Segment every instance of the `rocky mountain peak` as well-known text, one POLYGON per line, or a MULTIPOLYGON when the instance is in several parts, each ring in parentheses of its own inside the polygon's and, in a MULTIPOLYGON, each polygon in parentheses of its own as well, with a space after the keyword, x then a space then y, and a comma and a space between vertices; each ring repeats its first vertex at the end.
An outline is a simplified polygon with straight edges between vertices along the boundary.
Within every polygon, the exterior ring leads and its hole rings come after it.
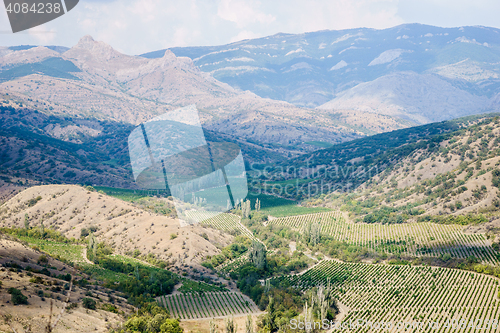
POLYGON ((114 49, 109 45, 103 42, 99 41, 95 41, 92 36, 88 35, 82 37, 77 44, 65 53, 66 56, 77 59, 83 56, 88 59, 91 58, 108 61, 108 60, 122 56, 122 54, 114 49))

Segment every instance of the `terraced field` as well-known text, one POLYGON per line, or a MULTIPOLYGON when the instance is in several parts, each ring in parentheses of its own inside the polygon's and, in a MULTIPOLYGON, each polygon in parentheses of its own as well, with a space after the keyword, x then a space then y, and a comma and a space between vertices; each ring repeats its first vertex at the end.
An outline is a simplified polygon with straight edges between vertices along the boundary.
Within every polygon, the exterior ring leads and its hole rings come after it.
POLYGON ((269 221, 269 223, 288 226, 297 230, 302 230, 306 224, 313 222, 320 222, 322 233, 331 236, 337 240, 378 250, 383 250, 388 253, 397 253, 415 255, 437 256, 448 253, 453 257, 462 258, 473 256, 486 263, 497 265, 500 261, 490 243, 483 234, 467 234, 463 232, 463 227, 458 225, 446 225, 430 223, 411 223, 386 225, 357 223, 346 223, 340 212, 321 213, 280 218, 269 221))
POLYGON ((236 232, 242 235, 244 235, 255 241, 259 241, 241 222, 239 216, 231 214, 225 213, 219 213, 203 211, 185 211, 185 216, 198 220, 202 220, 201 224, 208 225, 216 229, 222 230, 228 232, 236 232))
MULTIPOLYGON (((326 260, 301 275, 293 275, 277 278, 281 280, 287 280, 290 284, 303 291, 321 285, 326 285, 330 279, 335 298, 350 309, 343 322, 362 320, 376 322, 390 322, 394 325, 393 329, 384 331, 396 332, 405 330, 396 328, 396 323, 422 323, 426 325, 430 322, 437 322, 440 329, 417 329, 405 331, 459 332, 477 332, 479 328, 468 327, 473 319, 475 327, 482 327, 481 332, 498 332, 498 328, 493 328, 493 320, 499 320, 500 312, 498 294, 499 288, 498 279, 484 275, 455 269, 385 265, 351 264, 326 260), (466 325, 463 329, 452 328, 452 323, 459 324, 462 319, 466 325), (491 324, 486 326, 486 319, 491 324)), ((375 331, 359 326, 348 331, 360 332, 375 331)))
POLYGON ((158 304, 168 309, 169 312, 174 318, 187 319, 210 318, 255 313, 259 312, 258 307, 246 296, 239 293, 231 292, 207 292, 203 293, 195 293, 173 294, 156 298, 158 304))

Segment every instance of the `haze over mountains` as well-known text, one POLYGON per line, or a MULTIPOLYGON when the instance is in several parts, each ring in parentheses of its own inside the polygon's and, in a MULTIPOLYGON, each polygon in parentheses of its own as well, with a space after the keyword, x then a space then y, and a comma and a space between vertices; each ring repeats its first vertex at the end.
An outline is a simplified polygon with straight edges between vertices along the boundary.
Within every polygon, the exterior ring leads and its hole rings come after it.
MULTIPOLYGON (((285 144, 319 140, 338 142, 357 137, 362 133, 351 127, 357 120, 350 122, 331 118, 328 113, 302 108, 286 103, 261 98, 249 92, 240 93, 199 70, 190 59, 183 57, 178 58, 169 50, 159 59, 148 59, 121 54, 103 42, 96 42, 89 35, 81 39, 78 44, 61 54, 46 47, 35 47, 22 50, 2 49, 0 80, 0 90, 34 108, 39 108, 50 113, 100 119, 137 124, 167 111, 194 103, 201 112, 200 116, 206 128, 246 139, 285 144)), ((389 128, 402 128, 403 124, 388 117, 377 117, 382 120, 378 125, 386 123, 389 128)), ((374 132, 382 131, 375 125, 374 132)))
POLYGON ((250 146, 264 148, 287 156, 319 148, 309 143, 319 141, 335 144, 360 137, 426 123, 500 110, 500 29, 480 27, 444 28, 413 24, 383 30, 365 29, 314 32, 296 35, 282 34, 220 46, 175 48, 153 52, 142 56, 131 56, 122 54, 103 42, 94 41, 92 37, 86 36, 70 49, 57 46, 41 47, 23 46, 0 48, 0 92, 10 106, 24 107, 60 117, 72 117, 70 124, 58 121, 56 127, 44 128, 44 133, 54 138, 75 142, 74 137, 83 133, 90 137, 99 137, 102 133, 72 120, 82 118, 136 125, 170 110, 192 104, 197 106, 204 127, 250 146))
MULTIPOLYGON (((367 29, 354 29, 338 31, 323 31, 300 34, 278 34, 263 38, 248 40, 220 46, 171 48, 176 55, 190 57, 201 70, 237 89, 252 91, 259 96, 288 101, 298 106, 317 107, 324 109, 352 109, 399 117, 421 123, 440 121, 467 115, 497 110, 500 90, 500 29, 477 27, 443 28, 417 24, 407 24, 383 30, 367 29)), ((149 58, 161 56, 163 50, 142 55, 149 58)))

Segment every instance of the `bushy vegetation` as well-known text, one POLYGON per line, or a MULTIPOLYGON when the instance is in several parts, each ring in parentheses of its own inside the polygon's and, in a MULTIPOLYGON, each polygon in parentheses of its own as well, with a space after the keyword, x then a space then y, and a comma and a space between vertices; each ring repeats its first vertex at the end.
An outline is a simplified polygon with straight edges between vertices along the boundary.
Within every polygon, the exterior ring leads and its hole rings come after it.
POLYGON ((11 294, 11 301, 13 305, 17 305, 28 304, 28 298, 24 295, 22 294, 21 290, 14 288, 9 288, 8 291, 9 294, 11 294))
POLYGON ((154 303, 148 303, 143 306, 137 313, 130 316, 122 326, 122 327, 111 330, 111 333, 182 333, 183 331, 177 319, 171 319, 167 310, 154 303))
POLYGON ((96 301, 93 299, 87 297, 82 299, 82 304, 84 308, 92 310, 96 310, 96 301))

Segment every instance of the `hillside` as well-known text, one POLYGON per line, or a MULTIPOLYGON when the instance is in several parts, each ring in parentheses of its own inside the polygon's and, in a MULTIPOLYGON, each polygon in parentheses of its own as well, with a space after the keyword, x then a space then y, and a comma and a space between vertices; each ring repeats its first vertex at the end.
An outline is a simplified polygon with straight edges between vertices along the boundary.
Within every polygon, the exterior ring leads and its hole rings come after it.
MULTIPOLYGON (((498 29, 479 26, 470 27, 444 28, 419 24, 406 24, 381 30, 365 28, 344 30, 328 30, 298 34, 281 33, 266 37, 241 41, 226 45, 199 47, 177 47, 170 50, 178 56, 189 57, 203 71, 239 90, 250 91, 258 95, 311 108, 360 110, 410 119, 420 124, 435 121, 448 120, 455 117, 497 110, 499 106, 494 102, 500 92, 499 85, 500 34, 498 29), (437 103, 429 104, 428 98, 435 94, 441 96, 437 103), (423 118, 417 117, 415 110, 424 111, 423 118)), ((162 57, 164 50, 142 55, 148 58, 162 57)))
MULTIPOLYGON (((320 323, 336 321, 412 322, 406 331, 433 330, 420 325, 440 325, 436 331, 451 332, 457 327, 443 325, 463 321, 467 331, 497 332, 500 309, 500 113, 490 112, 500 107, 500 30, 481 27, 439 28, 421 25, 404 25, 385 30, 361 29, 277 35, 220 46, 179 48, 132 57, 86 35, 72 48, 19 46, 0 49, 0 332, 36 332, 181 333, 186 332, 269 333, 302 331, 288 327, 294 320, 320 323), (186 183, 181 214, 192 224, 180 219, 170 190, 140 189, 134 180, 129 159, 128 137, 133 130, 141 137, 139 162, 158 161, 144 174, 186 183), (140 123, 192 103, 198 108, 207 146, 185 140, 186 127, 156 137, 140 123), (240 146, 248 178, 248 195, 242 199, 233 185, 234 177, 246 174, 229 166, 204 178, 208 159, 213 172, 226 157, 220 149, 223 140, 240 146), (221 192, 229 197, 225 212, 209 212, 221 192), (182 151, 172 158, 167 151, 182 151)), ((372 327, 357 327, 347 331, 360 332, 380 331, 372 327)), ((310 333, 332 330, 306 329, 310 333)))
MULTIPOLYGON (((202 122, 207 129, 227 134, 237 138, 241 137, 267 143, 298 144, 308 141, 320 140, 332 142, 341 142, 364 134, 352 128, 347 123, 330 119, 326 112, 297 107, 288 103, 264 99, 248 92, 238 92, 199 70, 190 59, 176 56, 168 50, 159 59, 149 59, 121 54, 105 43, 95 41, 89 36, 85 36, 72 48, 61 54, 43 47, 37 47, 12 52, 3 56, 0 69, 0 91, 26 106, 51 114, 129 123, 134 125, 171 110, 193 104, 199 109, 202 122)), ((385 122, 393 128, 403 128, 405 124, 385 122)))
POLYGON ((499 186, 500 168, 500 123, 496 114, 475 118, 466 118, 451 122, 443 122, 374 136, 331 147, 296 159, 289 165, 301 170, 298 186, 294 184, 292 173, 280 173, 281 168, 286 169, 287 164, 276 167, 266 180, 268 188, 273 185, 278 187, 282 184, 292 184, 286 193, 290 196, 305 199, 305 205, 338 208, 349 211, 355 221, 370 223, 396 223, 426 221, 450 224, 470 225, 470 230, 498 234, 500 219, 498 212, 500 196, 499 186), (306 190, 312 186, 314 190, 309 194, 306 190), (323 186, 322 193, 318 186, 323 186))
MULTIPOLYGON (((48 185, 32 187, 20 193, 2 205, 0 211, 0 220, 3 227, 23 227, 27 213, 30 225, 37 226, 43 224, 45 228, 49 228, 60 232, 68 238, 80 238, 83 229, 96 228, 95 236, 98 240, 106 243, 113 247, 114 251, 119 254, 130 254, 137 250, 142 255, 146 256, 150 254, 159 259, 166 261, 171 265, 179 267, 188 266, 199 266, 203 258, 220 252, 216 246, 223 247, 231 240, 231 236, 225 235, 215 230, 198 226, 181 227, 179 222, 170 217, 158 215, 144 211, 128 203, 78 186, 64 185, 48 185), (208 235, 208 239, 201 237, 202 233, 208 235)), ((173 205, 165 199, 164 206, 168 207, 173 205)))
POLYGON ((0 279, 1 283, 0 294, 1 312, 3 316, 0 326, 1 331, 8 331, 13 330, 20 332, 29 328, 33 332, 44 332, 50 318, 52 325, 56 324, 53 332, 81 332, 82 330, 100 332, 107 332, 110 327, 118 324, 123 320, 123 316, 132 312, 135 308, 125 303, 125 299, 118 295, 114 291, 103 288, 90 292, 88 287, 73 285, 70 294, 66 289, 69 285, 67 280, 53 276, 70 274, 76 279, 88 278, 88 276, 49 256, 46 264, 39 261, 44 254, 5 236, 0 234, 0 262, 3 266, 0 270, 0 279), (87 310, 81 305, 83 298, 88 297, 89 292, 96 301, 100 297, 102 301, 101 305, 109 304, 109 295, 117 300, 114 305, 115 313, 99 308, 95 310, 87 310), (12 304, 11 297, 8 292, 9 288, 19 289, 28 300, 28 305, 22 306, 12 304), (41 270, 49 266, 52 277, 44 273, 34 272, 34 270, 41 270), (74 304, 67 311, 64 307, 74 304), (51 302, 53 304, 52 313, 50 306, 51 302), (22 267, 17 269, 8 267, 22 267))

